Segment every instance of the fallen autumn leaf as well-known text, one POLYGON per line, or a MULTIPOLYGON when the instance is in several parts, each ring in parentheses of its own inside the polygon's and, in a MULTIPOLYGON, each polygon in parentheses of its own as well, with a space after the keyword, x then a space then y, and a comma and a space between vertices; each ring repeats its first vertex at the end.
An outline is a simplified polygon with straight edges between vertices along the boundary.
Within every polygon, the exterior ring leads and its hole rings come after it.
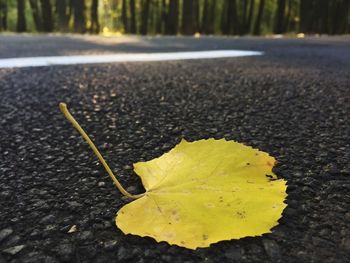
POLYGON ((183 140, 174 148, 160 157, 146 162, 141 162, 134 164, 134 170, 139 175, 146 190, 143 194, 131 195, 120 184, 93 143, 75 120, 69 113, 65 105, 61 103, 60 108, 66 117, 87 141, 121 192, 126 196, 135 200, 121 208, 117 213, 116 224, 124 233, 151 237, 159 242, 163 241, 183 247, 194 249, 198 247, 207 247, 211 244, 223 240, 237 239, 249 236, 257 236, 271 232, 271 228, 277 225, 279 220, 286 205, 284 201, 286 197, 286 181, 278 178, 272 171, 276 160, 266 153, 234 141, 218 140, 212 139, 189 142, 183 140))

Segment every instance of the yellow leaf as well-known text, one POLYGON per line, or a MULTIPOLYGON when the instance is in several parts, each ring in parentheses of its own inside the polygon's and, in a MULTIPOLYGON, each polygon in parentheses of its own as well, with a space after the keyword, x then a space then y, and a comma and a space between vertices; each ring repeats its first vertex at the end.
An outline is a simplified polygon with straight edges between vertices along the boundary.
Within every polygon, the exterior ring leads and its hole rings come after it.
POLYGON ((272 168, 275 162, 274 158, 263 152, 233 141, 209 139, 190 142, 184 140, 169 152, 153 160, 134 164, 134 170, 140 176, 146 192, 142 197, 126 205, 118 211, 116 221, 117 225, 124 233, 151 237, 159 242, 163 241, 180 246, 192 249, 199 247, 207 247, 211 244, 223 240, 237 239, 249 236, 258 236, 269 232, 277 223, 286 205, 284 201, 286 197, 286 181, 277 178, 272 172, 272 168))
POLYGON ((169 152, 160 157, 147 162, 141 162, 134 164, 135 172, 139 175, 146 190, 143 194, 133 195, 127 192, 119 182, 95 145, 79 124, 69 112, 65 103, 60 103, 59 107, 64 115, 84 138, 98 158, 117 187, 123 195, 136 200, 126 205, 118 211, 116 221, 117 225, 124 233, 151 237, 157 240, 192 249, 199 247, 207 247, 211 244, 223 240, 237 239, 249 236, 258 236, 269 232, 277 223, 286 205, 284 201, 286 197, 286 181, 279 179, 271 172, 276 159, 263 152, 233 141, 211 139, 188 142, 184 140, 169 152))

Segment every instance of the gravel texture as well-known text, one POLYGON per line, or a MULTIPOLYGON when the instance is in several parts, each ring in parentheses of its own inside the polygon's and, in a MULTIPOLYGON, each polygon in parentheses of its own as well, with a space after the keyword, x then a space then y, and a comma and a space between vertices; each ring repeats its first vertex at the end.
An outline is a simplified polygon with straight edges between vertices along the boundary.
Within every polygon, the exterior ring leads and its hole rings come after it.
MULTIPOLYGON (((281 39, 180 38, 172 40, 174 48, 164 39, 168 51, 182 45, 191 50, 207 48, 214 43, 216 49, 232 47, 265 51, 265 56, 255 57, 189 61, 68 66, 0 70, 0 153, 0 262, 200 262, 346 262, 350 257, 350 124, 350 45, 341 38, 291 40, 281 39), (279 224, 272 233, 259 237, 220 242, 205 249, 190 250, 156 242, 152 239, 123 234, 114 224, 115 213, 127 202, 121 196, 86 144, 59 112, 58 105, 60 101, 66 101, 75 116, 92 137, 124 185, 133 193, 142 193, 142 186, 132 170, 132 163, 156 157, 169 150, 183 138, 191 141, 210 137, 236 140, 268 152, 279 160, 274 172, 288 181, 288 205, 279 224)), ((31 55, 24 50, 14 46, 11 54, 31 55)), ((66 46, 60 46, 51 55, 59 54, 66 46)))

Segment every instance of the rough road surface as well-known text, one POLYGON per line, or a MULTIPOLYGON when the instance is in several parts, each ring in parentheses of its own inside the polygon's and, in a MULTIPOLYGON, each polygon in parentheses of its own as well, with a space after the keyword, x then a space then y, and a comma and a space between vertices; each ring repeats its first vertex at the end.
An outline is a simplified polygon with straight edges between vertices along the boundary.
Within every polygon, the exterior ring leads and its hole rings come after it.
POLYGON ((275 39, 251 38, 119 38, 99 39, 95 37, 51 36, 0 36, 0 57, 122 52, 133 52, 226 49, 239 49, 265 51, 265 56, 222 59, 142 63, 130 63, 11 69, 0 69, 0 257, 0 262, 207 262, 347 262, 350 257, 350 51, 350 38, 275 39), (59 112, 58 104, 61 100, 67 102, 75 116, 87 130, 128 190, 136 194, 143 191, 139 180, 132 172, 132 163, 156 157, 171 149, 183 137, 190 141, 209 137, 233 139, 266 151, 279 160, 275 173, 288 181, 288 205, 279 224, 271 233, 259 237, 220 242, 205 249, 190 250, 156 242, 152 239, 123 234, 114 224, 115 213, 126 203, 121 196, 86 144, 59 112))

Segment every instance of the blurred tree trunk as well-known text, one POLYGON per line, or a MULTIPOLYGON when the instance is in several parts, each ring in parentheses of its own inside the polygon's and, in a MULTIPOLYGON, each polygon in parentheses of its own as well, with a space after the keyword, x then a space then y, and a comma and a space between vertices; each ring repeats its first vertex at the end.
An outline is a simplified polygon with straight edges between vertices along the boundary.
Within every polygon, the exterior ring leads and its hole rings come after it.
POLYGON ((312 1, 310 7, 309 5, 308 14, 305 14, 309 16, 308 20, 308 22, 309 20, 307 30, 306 32, 317 33, 323 33, 323 26, 325 25, 327 33, 332 33, 332 27, 331 25, 335 9, 334 9, 338 2, 337 0, 329 1, 320 0, 316 1, 312 1), (323 8, 327 8, 324 11, 323 8))
POLYGON ((224 7, 222 13, 221 29, 222 33, 226 35, 233 34, 238 34, 239 32, 239 26, 237 10, 236 0, 226 0, 224 4, 224 7))
POLYGON ((284 32, 283 30, 284 28, 285 9, 286 0, 278 0, 277 9, 276 13, 275 24, 274 33, 276 34, 280 34, 284 32))
POLYGON ((42 21, 42 28, 44 32, 52 32, 54 27, 53 23, 52 6, 50 0, 41 0, 42 21))
POLYGON ((159 20, 159 2, 161 1, 151 1, 150 5, 149 16, 148 34, 157 32, 156 31, 157 23, 159 20))
POLYGON ((203 9, 202 18, 201 29, 201 33, 206 33, 208 26, 209 20, 208 22, 209 18, 209 5, 208 1, 210 0, 204 0, 203 9))
POLYGON ((170 0, 169 5, 169 9, 167 17, 166 28, 166 34, 175 35, 177 34, 178 30, 178 25, 179 7, 179 0, 170 0))
POLYGON ((311 0, 300 0, 300 32, 308 33, 312 31, 312 19, 313 1, 311 0))
POLYGON ((156 23, 156 33, 159 34, 160 34, 164 32, 163 30, 166 19, 166 0, 162 0, 159 14, 158 19, 156 23))
POLYGON ((283 32, 288 32, 290 22, 291 14, 292 0, 287 0, 287 6, 286 13, 284 19, 283 28, 283 32))
POLYGON ((6 31, 7 29, 7 0, 0 0, 0 31, 6 31))
POLYGON ((225 0, 223 4, 223 7, 221 15, 221 30, 222 34, 227 35, 231 34, 232 28, 231 30, 232 24, 232 16, 234 15, 231 9, 232 9, 232 3, 234 3, 230 0, 225 0))
POLYGON ((231 21, 230 22, 231 26, 230 27, 230 34, 232 34, 236 35, 239 33, 239 29, 241 25, 240 25, 238 17, 238 13, 237 4, 236 0, 232 0, 230 4, 230 8, 229 8, 231 13, 227 16, 229 17, 231 21))
MULTIPOLYGON (((66 0, 56 0, 56 5, 57 19, 57 23, 58 29, 62 32, 68 32, 69 30, 69 22, 71 14, 71 5, 72 1, 66 0)), ((32 1, 34 0, 30 0, 32 1)))
POLYGON ((339 2, 337 1, 334 1, 330 2, 328 7, 330 12, 330 27, 329 34, 335 35, 337 30, 337 22, 339 14, 339 2))
POLYGON ((127 0, 123 0, 122 3, 122 21, 124 29, 124 32, 127 33, 129 32, 128 20, 127 7, 127 0))
POLYGON ((86 31, 86 27, 85 8, 85 1, 83 0, 73 0, 74 21, 74 32, 79 33, 85 33, 86 31))
POLYGON ((7 0, 0 0, 0 31, 3 30, 7 31, 7 11, 8 9, 7 4, 7 0))
POLYGON ((254 12, 255 0, 251 0, 250 3, 249 7, 249 11, 246 24, 245 27, 245 34, 249 33, 251 32, 251 28, 253 16, 254 12))
POLYGON ((253 34, 256 35, 260 35, 261 33, 261 25, 264 9, 265 4, 265 0, 260 0, 259 5, 259 7, 257 17, 255 21, 254 29, 253 34))
POLYGON ((346 32, 348 20, 350 4, 350 0, 339 0, 335 2, 334 12, 332 24, 332 34, 343 34, 346 32))
POLYGON ((135 4, 135 0, 130 0, 130 12, 131 16, 130 33, 132 34, 136 34, 136 19, 135 4))
POLYGON ((148 26, 149 14, 150 4, 150 0, 144 0, 142 1, 141 14, 141 22, 140 33, 143 35, 147 35, 148 31, 148 26))
POLYGON ((199 32, 200 30, 200 7, 199 0, 193 0, 194 4, 193 2, 194 12, 194 24, 195 32, 199 32))
POLYGON ((17 0, 17 32, 25 32, 26 30, 26 26, 25 9, 25 1, 23 0, 17 0))
POLYGON ((100 27, 98 17, 98 0, 92 0, 91 9, 91 20, 90 33, 97 34, 99 33, 100 29, 100 27))
POLYGON ((194 2, 192 1, 185 1, 187 0, 183 1, 182 16, 182 34, 187 35, 193 35, 195 32, 195 28, 194 24, 195 16, 194 2))
POLYGON ((245 34, 245 29, 247 22, 247 16, 248 6, 248 2, 247 0, 243 0, 242 15, 241 25, 239 29, 239 34, 241 35, 245 34))
POLYGON ((321 14, 320 15, 321 18, 319 22, 319 32, 324 34, 328 34, 329 32, 329 1, 327 0, 321 0, 320 7, 321 5, 320 10, 321 14))
POLYGON ((227 22, 227 16, 228 0, 224 0, 223 5, 222 11, 221 14, 221 33, 225 35, 229 34, 228 33, 227 22))
POLYGON ((40 14, 41 14, 41 11, 38 2, 38 0, 29 0, 30 5, 32 12, 33 19, 35 27, 37 32, 41 32, 43 30, 42 26, 42 22, 40 14))
MULTIPOLYGON (((110 13, 112 20, 112 29, 115 31, 117 31, 119 26, 118 15, 118 4, 119 0, 112 0, 111 2, 110 9, 110 13)), ((107 6, 108 8, 108 3, 107 6)))
POLYGON ((69 31, 69 23, 73 15, 74 9, 74 0, 67 0, 68 2, 68 8, 67 27, 69 31))
MULTIPOLYGON (((203 9, 202 24, 201 31, 206 34, 213 34, 214 32, 215 17, 215 13, 216 1, 215 0, 209 1, 210 0, 205 0, 204 3, 203 9)), ((235 2, 235 0, 231 0, 234 2, 235 2)))
POLYGON ((162 24, 161 31, 158 33, 164 33, 165 31, 165 29, 167 21, 167 9, 166 0, 162 0, 162 7, 161 14, 162 24))
POLYGON ((341 31, 338 33, 342 34, 346 34, 349 26, 350 20, 350 1, 344 0, 343 0, 342 5, 341 12, 342 10, 341 16, 340 27, 341 31))
POLYGON ((214 34, 215 32, 215 27, 216 13, 217 1, 215 0, 211 0, 210 11, 209 13, 210 17, 210 21, 209 34, 214 34))

